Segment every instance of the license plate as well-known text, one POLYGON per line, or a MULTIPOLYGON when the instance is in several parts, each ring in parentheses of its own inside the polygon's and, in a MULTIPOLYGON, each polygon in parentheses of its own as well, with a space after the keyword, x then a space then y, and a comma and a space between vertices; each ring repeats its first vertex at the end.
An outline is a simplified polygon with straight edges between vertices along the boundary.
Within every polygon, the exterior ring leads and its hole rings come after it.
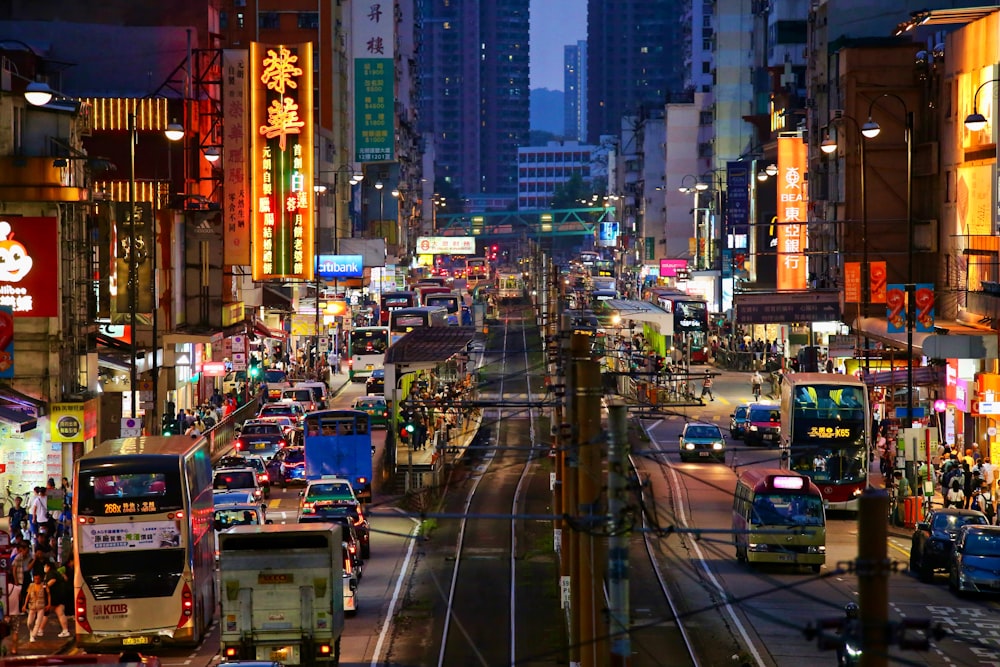
POLYGON ((699 456, 704 457, 708 457, 710 454, 710 452, 706 451, 700 451, 699 454, 699 456))
POLYGON ((794 561, 794 555, 790 554, 779 554, 778 559, 779 561, 786 562, 790 562, 794 561))
POLYGON ((774 435, 776 434, 765 434, 764 437, 764 439, 769 440, 774 440, 776 436, 774 435))
POLYGON ((139 636, 141 637, 128 637, 124 638, 122 642, 123 646, 145 645, 151 643, 151 637, 139 636))
POLYGON ((368 364, 367 366, 366 364, 366 370, 370 371, 374 369, 374 367, 372 364, 368 364))

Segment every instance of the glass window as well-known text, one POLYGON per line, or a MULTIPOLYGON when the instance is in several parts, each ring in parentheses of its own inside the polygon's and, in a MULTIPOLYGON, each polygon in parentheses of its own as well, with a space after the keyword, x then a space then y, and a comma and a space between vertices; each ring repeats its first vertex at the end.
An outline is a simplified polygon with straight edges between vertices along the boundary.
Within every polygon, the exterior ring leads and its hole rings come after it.
POLYGON ((318 12, 299 12, 297 16, 297 24, 299 29, 317 29, 319 26, 319 16, 318 12))
POLYGON ((259 14, 258 27, 262 29, 278 29, 280 24, 279 14, 276 12, 263 12, 259 14))
POLYGON ((219 471, 215 476, 213 483, 213 488, 222 490, 254 488, 256 480, 252 471, 219 471))

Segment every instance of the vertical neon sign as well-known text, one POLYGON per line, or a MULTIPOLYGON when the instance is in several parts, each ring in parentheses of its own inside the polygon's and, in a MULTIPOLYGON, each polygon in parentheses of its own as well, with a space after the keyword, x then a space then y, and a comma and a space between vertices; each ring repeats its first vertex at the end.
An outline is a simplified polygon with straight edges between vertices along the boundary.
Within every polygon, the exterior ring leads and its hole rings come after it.
POLYGON ((251 133, 253 170, 253 223, 252 276, 255 281, 275 279, 296 279, 310 281, 314 279, 313 122, 312 43, 276 45, 251 44, 251 133))

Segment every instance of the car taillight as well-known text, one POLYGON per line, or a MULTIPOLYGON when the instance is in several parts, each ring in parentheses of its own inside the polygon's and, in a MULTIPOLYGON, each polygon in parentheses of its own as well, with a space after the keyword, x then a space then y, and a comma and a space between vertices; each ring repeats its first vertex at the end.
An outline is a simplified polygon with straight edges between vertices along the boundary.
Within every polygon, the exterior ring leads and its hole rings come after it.
POLYGON ((88 633, 92 633, 92 630, 87 617, 86 604, 86 597, 82 588, 78 593, 76 599, 75 612, 76 610, 76 622, 78 626, 88 633))
POLYGON ((182 589, 182 612, 179 620, 177 624, 177 628, 181 628, 186 624, 191 621, 193 613, 193 595, 189 585, 186 581, 182 589))
POLYGON ((244 444, 242 440, 238 438, 234 441, 234 446, 236 450, 242 450, 244 446, 244 444))
POLYGON ((270 481, 269 480, 269 475, 266 473, 262 474, 258 474, 258 481, 262 482, 262 483, 270 481))
POLYGON ((278 442, 279 447, 284 447, 287 445, 287 441, 283 439, 280 439, 278 442))

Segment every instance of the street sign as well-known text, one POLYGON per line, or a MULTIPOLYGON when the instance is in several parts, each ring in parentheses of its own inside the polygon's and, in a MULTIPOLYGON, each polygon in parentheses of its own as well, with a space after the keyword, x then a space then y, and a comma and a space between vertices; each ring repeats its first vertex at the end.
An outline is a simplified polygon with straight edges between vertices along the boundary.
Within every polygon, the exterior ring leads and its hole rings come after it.
POLYGON ((329 351, 330 340, 328 336, 319 336, 319 352, 325 352, 329 351))
POLYGON ((121 437, 140 437, 142 434, 141 420, 134 418, 130 418, 126 417, 121 419, 121 437))
POLYGON ((234 354, 238 352, 245 352, 246 348, 245 343, 245 336, 241 335, 236 335, 231 337, 232 345, 232 350, 234 354))
MULTIPOLYGON (((913 407, 912 412, 912 419, 922 419, 925 415, 925 409, 922 407, 913 407)), ((907 413, 907 407, 897 407, 895 410, 895 415, 897 419, 906 419, 907 413)))
POLYGON ((812 291, 741 293, 734 296, 737 321, 741 324, 795 323, 839 320, 841 311, 839 291, 812 291))

